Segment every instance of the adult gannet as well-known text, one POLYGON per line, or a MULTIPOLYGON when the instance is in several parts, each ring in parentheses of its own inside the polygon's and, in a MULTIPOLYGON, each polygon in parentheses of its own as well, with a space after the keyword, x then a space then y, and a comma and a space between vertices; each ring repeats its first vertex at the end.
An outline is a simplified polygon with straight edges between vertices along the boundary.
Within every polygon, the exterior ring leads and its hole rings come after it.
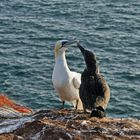
POLYGON ((84 48, 79 44, 78 46, 82 53, 83 54, 86 65, 86 67, 83 73, 82 74, 81 79, 81 83, 79 92, 80 96, 81 99, 83 104, 84 110, 86 113, 86 109, 92 110, 91 115, 89 116, 94 117, 99 117, 101 118, 105 116, 105 110, 109 101, 110 97, 110 89, 104 77, 100 74, 99 69, 99 67, 96 61, 96 58, 94 54, 90 51, 84 48))
POLYGON ((72 102, 75 108, 75 109, 82 110, 83 108, 82 103, 79 96, 79 89, 81 81, 81 74, 76 72, 70 71, 69 67, 68 67, 65 55, 65 51, 66 51, 68 47, 77 46, 77 41, 73 41, 61 40, 56 42, 54 51, 55 53, 55 64, 52 76, 52 81, 55 89, 59 95, 60 98, 62 102, 62 108, 64 108, 64 105, 65 101, 69 101, 72 102))

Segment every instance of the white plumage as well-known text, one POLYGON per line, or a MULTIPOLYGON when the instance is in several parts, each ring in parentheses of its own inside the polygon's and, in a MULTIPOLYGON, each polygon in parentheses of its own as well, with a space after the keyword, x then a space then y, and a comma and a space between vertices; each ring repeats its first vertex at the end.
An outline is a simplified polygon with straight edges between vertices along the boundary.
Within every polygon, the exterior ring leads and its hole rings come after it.
POLYGON ((65 50, 66 52, 67 47, 72 46, 74 42, 68 43, 70 42, 66 41, 62 40, 64 41, 58 41, 55 46, 55 64, 52 77, 52 80, 54 87, 58 94, 60 98, 63 103, 63 106, 65 101, 69 101, 73 103, 73 104, 76 108, 77 109, 83 109, 82 103, 79 97, 79 89, 81 82, 81 74, 79 73, 70 71, 69 67, 68 67, 65 55, 65 50))

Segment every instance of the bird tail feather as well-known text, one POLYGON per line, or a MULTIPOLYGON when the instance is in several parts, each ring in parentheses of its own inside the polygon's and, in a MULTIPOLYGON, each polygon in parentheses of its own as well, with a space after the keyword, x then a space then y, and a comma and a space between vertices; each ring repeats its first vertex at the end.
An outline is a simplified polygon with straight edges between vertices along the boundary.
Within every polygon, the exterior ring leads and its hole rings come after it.
POLYGON ((90 115, 90 117, 95 117, 102 118, 106 116, 104 109, 100 106, 98 107, 93 109, 90 115))

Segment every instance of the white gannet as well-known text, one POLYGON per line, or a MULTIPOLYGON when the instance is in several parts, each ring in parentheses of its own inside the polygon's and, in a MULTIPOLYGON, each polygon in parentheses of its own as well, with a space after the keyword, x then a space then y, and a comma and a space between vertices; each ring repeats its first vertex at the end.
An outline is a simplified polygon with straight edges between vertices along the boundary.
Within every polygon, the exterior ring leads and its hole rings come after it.
POLYGON ((72 102, 75 108, 75 109, 82 110, 83 108, 82 103, 79 97, 79 89, 81 81, 81 74, 76 72, 70 71, 69 67, 68 67, 65 55, 65 51, 66 51, 68 47, 77 46, 77 41, 73 41, 61 40, 56 42, 54 51, 55 53, 55 64, 52 76, 52 81, 55 89, 59 95, 60 98, 62 102, 62 108, 64 108, 64 104, 66 100, 67 101, 72 102))

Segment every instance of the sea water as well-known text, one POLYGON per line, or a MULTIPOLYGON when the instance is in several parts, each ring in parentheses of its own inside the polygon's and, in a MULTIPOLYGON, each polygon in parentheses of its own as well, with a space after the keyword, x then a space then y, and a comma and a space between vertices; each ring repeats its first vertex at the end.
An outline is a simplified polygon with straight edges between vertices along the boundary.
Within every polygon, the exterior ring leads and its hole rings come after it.
MULTIPOLYGON (((40 109, 61 108, 61 102, 52 84, 51 78, 54 65, 54 45, 57 40, 66 39, 79 39, 83 46, 91 50, 96 54, 102 75, 106 78, 111 90, 111 97, 107 111, 108 117, 133 117, 140 118, 140 0, 70 0, 6 0, 1 0, 0 3, 0 92, 5 94, 16 102, 27 106, 34 109, 40 109)), ((70 69, 81 73, 85 67, 85 64, 82 56, 79 50, 75 48, 69 48, 66 53, 68 64, 70 69)), ((66 108, 73 108, 70 104, 66 103, 66 108)))

